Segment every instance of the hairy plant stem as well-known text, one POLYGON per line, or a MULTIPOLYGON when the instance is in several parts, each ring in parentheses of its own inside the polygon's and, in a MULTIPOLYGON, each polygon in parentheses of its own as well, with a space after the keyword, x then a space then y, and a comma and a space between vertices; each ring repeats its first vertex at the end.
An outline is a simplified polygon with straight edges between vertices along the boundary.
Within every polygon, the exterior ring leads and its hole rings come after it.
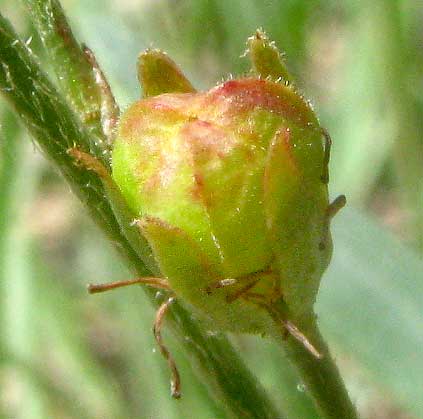
POLYGON ((335 362, 330 353, 326 343, 318 328, 314 313, 299 325, 301 331, 317 349, 323 358, 318 359, 306 349, 302 343, 290 336, 286 339, 279 338, 278 341, 282 346, 289 360, 294 366, 297 371, 301 381, 300 385, 304 386, 304 390, 313 400, 320 415, 321 419, 359 419, 356 410, 350 399, 344 383, 335 362))

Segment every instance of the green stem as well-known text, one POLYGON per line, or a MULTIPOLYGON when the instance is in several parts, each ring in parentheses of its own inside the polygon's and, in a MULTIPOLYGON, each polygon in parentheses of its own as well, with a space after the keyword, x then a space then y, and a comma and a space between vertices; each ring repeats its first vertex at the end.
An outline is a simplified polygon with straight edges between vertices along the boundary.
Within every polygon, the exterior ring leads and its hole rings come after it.
POLYGON ((75 37, 59 1, 55 0, 22 0, 23 4, 28 8, 33 22, 55 74, 57 83, 67 100, 89 133, 89 142, 90 152, 103 162, 106 166, 110 157, 110 149, 101 127, 101 90, 95 79, 92 65, 82 47, 75 37))
POLYGON ((57 78, 58 83, 66 97, 78 114, 83 118, 91 113, 95 113, 97 118, 88 122, 99 125, 100 111, 100 101, 98 88, 95 82, 92 68, 80 45, 75 38, 60 4, 58 0, 22 0, 23 4, 27 7, 33 22, 42 41, 57 78))
POLYGON ((239 354, 223 334, 207 336, 202 329, 200 324, 192 319, 191 315, 179 305, 173 305, 168 319, 172 332, 179 338, 179 342, 183 342, 186 350, 194 356, 190 357, 195 374, 199 377, 201 382, 207 383, 211 396, 227 414, 227 418, 240 419, 286 419, 286 416, 277 410, 257 379, 246 367, 239 354))
POLYGON ((322 419, 358 419, 357 412, 350 399, 344 383, 335 362, 331 356, 327 345, 318 328, 316 321, 314 320, 307 322, 307 326, 302 326, 301 330, 323 356, 322 359, 317 359, 297 340, 291 337, 281 342, 289 360, 293 364, 297 371, 305 390, 313 400, 322 419))

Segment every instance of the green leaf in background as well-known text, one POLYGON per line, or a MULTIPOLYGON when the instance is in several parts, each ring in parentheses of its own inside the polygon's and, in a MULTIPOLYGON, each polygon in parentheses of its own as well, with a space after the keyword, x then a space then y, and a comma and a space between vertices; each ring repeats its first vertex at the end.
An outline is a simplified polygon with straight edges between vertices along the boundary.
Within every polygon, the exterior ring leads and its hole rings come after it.
POLYGON ((342 355, 346 355, 357 368, 363 370, 374 383, 417 417, 423 417, 423 401, 422 397, 423 375, 423 307, 421 295, 423 295, 423 260, 368 217, 354 210, 348 209, 334 223, 334 241, 336 245, 335 255, 319 295, 317 310, 323 329, 342 355))

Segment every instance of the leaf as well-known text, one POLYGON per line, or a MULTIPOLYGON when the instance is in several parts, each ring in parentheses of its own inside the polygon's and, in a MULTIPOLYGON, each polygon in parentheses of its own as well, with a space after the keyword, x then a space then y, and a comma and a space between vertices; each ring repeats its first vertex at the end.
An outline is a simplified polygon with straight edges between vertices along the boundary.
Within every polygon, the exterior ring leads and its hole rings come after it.
POLYGON ((327 275, 323 278, 321 291, 318 297, 317 310, 323 331, 343 353, 347 353, 381 388, 389 392, 392 397, 420 418, 423 414, 423 404, 421 395, 423 370, 423 306, 421 297, 423 293, 423 261, 391 235, 367 217, 352 209, 345 209, 334 220, 333 229, 335 253, 327 275))

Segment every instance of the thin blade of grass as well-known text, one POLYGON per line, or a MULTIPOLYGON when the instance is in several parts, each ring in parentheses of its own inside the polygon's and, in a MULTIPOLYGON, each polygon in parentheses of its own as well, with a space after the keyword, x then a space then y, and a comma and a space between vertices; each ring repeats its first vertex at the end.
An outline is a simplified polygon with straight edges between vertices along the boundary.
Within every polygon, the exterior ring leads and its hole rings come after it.
POLYGON ((423 371, 423 307, 421 297, 423 293, 423 264, 421 259, 392 236, 366 217, 354 210, 347 209, 334 221, 333 232, 335 247, 334 258, 327 275, 323 280, 321 292, 318 297, 317 310, 323 331, 340 350, 349 354, 372 379, 376 383, 396 401, 420 418, 423 414, 423 406, 421 394, 423 371))

